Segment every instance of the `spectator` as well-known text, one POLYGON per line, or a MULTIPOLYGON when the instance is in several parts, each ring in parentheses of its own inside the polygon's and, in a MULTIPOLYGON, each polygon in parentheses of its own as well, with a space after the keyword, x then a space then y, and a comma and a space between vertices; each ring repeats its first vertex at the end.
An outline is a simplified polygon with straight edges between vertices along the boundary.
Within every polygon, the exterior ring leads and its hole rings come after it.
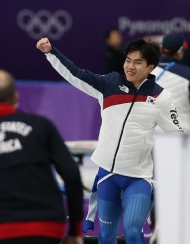
POLYGON ((62 238, 66 233, 66 218, 63 203, 62 195, 54 179, 51 166, 53 164, 65 183, 68 200, 69 216, 69 229, 68 236, 63 239, 63 243, 83 244, 83 240, 81 236, 82 230, 81 222, 83 218, 83 200, 82 185, 79 171, 69 152, 54 125, 47 119, 41 116, 34 115, 18 112, 15 107, 18 103, 19 96, 15 89, 14 80, 11 74, 3 70, 0 70, 0 243, 7 244, 59 244, 62 238))
POLYGON ((124 75, 123 65, 125 61, 124 51, 123 53, 122 48, 123 39, 122 35, 119 30, 115 28, 112 28, 108 30, 105 35, 106 48, 105 61, 105 73, 109 73, 114 71, 124 75))

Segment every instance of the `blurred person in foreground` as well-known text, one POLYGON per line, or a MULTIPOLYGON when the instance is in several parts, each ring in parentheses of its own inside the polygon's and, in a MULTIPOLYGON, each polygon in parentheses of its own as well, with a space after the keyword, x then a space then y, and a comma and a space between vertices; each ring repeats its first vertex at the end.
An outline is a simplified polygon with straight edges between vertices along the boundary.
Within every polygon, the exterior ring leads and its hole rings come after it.
POLYGON ((125 76, 115 72, 104 75, 95 74, 87 70, 78 68, 74 63, 67 58, 49 42, 48 38, 43 38, 37 42, 37 48, 42 51, 55 70, 74 86, 98 100, 101 108, 102 122, 97 146, 91 158, 99 167, 97 178, 97 183, 98 187, 97 192, 98 214, 100 226, 100 234, 98 238, 99 244, 114 244, 118 242, 116 238, 119 228, 122 212, 124 213, 123 222, 124 235, 127 244, 143 244, 141 231, 151 207, 151 196, 152 188, 151 179, 153 175, 153 163, 151 154, 153 145, 152 137, 156 126, 158 125, 168 132, 183 132, 178 120, 172 115, 177 113, 172 100, 172 94, 155 83, 155 76, 150 74, 157 65, 159 61, 159 46, 154 43, 146 42, 142 39, 132 41, 127 44, 125 48, 125 62, 123 67, 125 72, 125 76))
MULTIPOLYGON (((175 113, 175 118, 180 118, 180 123, 185 133, 190 133, 190 89, 190 68, 180 63, 184 54, 184 45, 185 41, 183 36, 180 34, 169 34, 164 37, 161 46, 161 55, 160 60, 158 66, 154 69, 152 73, 157 77, 156 81, 158 84, 172 93, 174 103, 176 106, 178 113, 179 114, 175 113)), ((161 132, 162 130, 158 127, 155 132, 161 132)))
POLYGON ((61 242, 67 244, 83 244, 82 236, 83 202, 83 193, 80 173, 62 139, 54 125, 47 119, 41 116, 18 112, 17 107, 19 96, 15 89, 14 80, 11 74, 4 70, 0 70, 0 243, 7 244, 58 244, 61 242), (69 227, 68 236, 64 237, 66 234, 66 217, 64 209, 62 195, 53 176, 51 165, 54 165, 57 171, 64 180, 67 194, 69 214, 69 227))
POLYGON ((114 71, 124 75, 123 65, 125 61, 125 58, 124 53, 122 49, 123 37, 119 30, 115 28, 111 28, 106 32, 105 37, 106 48, 105 59, 105 73, 109 73, 114 71))

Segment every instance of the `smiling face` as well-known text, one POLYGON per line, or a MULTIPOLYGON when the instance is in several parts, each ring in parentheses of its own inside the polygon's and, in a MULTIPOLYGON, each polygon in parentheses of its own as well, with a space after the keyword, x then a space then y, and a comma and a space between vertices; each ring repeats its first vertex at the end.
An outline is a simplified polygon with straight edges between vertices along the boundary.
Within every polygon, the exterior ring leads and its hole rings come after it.
POLYGON ((149 73, 154 69, 154 65, 148 65, 147 67, 147 62, 142 56, 141 52, 137 51, 133 51, 135 52, 129 52, 127 56, 123 68, 124 66, 124 70, 127 80, 132 83, 137 89, 141 83, 147 78, 149 73))

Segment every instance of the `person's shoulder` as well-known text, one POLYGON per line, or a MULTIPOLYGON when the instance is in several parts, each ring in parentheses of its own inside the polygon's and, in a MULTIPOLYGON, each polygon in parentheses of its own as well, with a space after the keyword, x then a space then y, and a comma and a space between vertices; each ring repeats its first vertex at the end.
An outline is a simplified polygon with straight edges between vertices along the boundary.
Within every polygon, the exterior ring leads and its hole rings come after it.
POLYGON ((168 90, 164 88, 162 92, 163 92, 165 98, 169 98, 172 97, 172 93, 168 90))
POLYGON ((109 77, 124 77, 124 73, 123 75, 118 72, 114 71, 108 73, 104 76, 109 77))
POLYGON ((187 66, 180 63, 176 63, 171 70, 172 72, 184 78, 189 79, 190 79, 190 67, 187 66))
POLYGON ((157 83, 156 82, 154 88, 157 94, 156 100, 164 102, 172 97, 172 93, 168 90, 163 87, 157 83))
POLYGON ((167 102, 166 101, 171 99, 172 97, 172 93, 170 91, 158 85, 161 89, 162 88, 162 90, 157 98, 159 100, 163 102, 167 102))
POLYGON ((164 108, 166 104, 168 104, 172 102, 172 94, 171 92, 164 88, 162 88, 162 90, 155 99, 155 106, 159 111, 163 111, 161 110, 164 108))
POLYGON ((155 86, 154 86, 157 90, 161 92, 164 88, 162 86, 155 82, 155 86))
POLYGON ((20 119, 27 121, 31 123, 36 124, 40 123, 49 124, 49 123, 52 124, 52 123, 49 118, 48 118, 45 116, 37 114, 32 113, 28 113, 20 111, 19 111, 17 115, 20 119))
POLYGON ((116 80, 114 81, 119 81, 121 79, 125 79, 125 76, 115 71, 108 73, 104 75, 103 75, 105 80, 110 82, 111 81, 116 80))
POLYGON ((29 112, 25 112, 18 110, 18 111, 17 115, 24 118, 35 119, 40 119, 43 118, 41 119, 46 118, 42 115, 40 115, 33 113, 29 112))
POLYGON ((190 67, 189 67, 185 65, 180 63, 176 63, 176 66, 182 69, 190 72, 190 67))

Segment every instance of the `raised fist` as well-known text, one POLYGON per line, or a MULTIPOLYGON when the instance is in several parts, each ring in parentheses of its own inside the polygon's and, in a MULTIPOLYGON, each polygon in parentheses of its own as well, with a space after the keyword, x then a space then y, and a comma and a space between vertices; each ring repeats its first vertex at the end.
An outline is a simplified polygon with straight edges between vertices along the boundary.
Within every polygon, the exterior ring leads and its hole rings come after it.
POLYGON ((37 42, 36 47, 40 50, 45 53, 49 53, 52 49, 51 44, 48 39, 49 38, 44 37, 46 38, 42 38, 37 42))

